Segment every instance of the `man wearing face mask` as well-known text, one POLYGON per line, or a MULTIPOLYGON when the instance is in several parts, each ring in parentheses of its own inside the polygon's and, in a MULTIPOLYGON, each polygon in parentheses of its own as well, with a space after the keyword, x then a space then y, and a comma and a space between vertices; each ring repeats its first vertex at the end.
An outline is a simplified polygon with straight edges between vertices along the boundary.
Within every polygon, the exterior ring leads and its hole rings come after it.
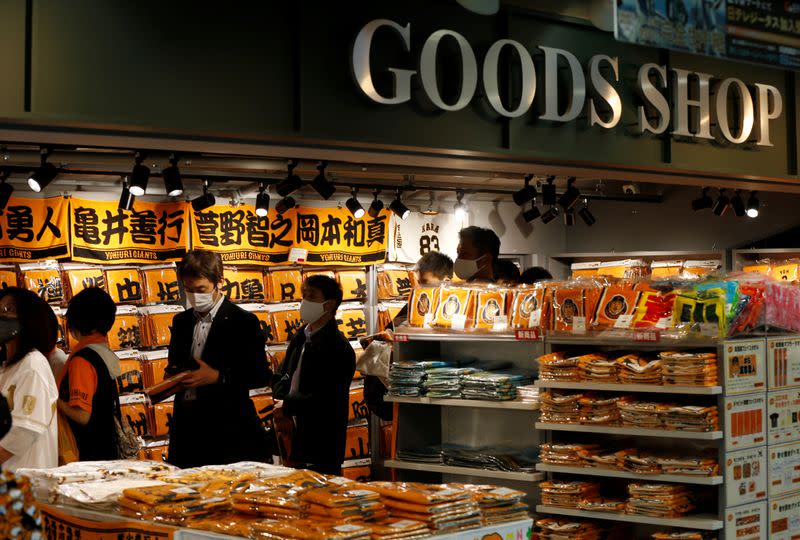
POLYGON ((459 233, 459 244, 457 250, 457 258, 454 264, 453 271, 460 279, 470 282, 478 281, 491 282, 495 280, 495 262, 499 259, 500 241, 496 234, 491 230, 474 226, 463 228, 459 233))
POLYGON ((323 275, 315 275, 306 279, 302 286, 301 316, 306 324, 291 340, 280 371, 273 380, 273 396, 277 400, 276 407, 282 407, 284 415, 294 418, 296 428, 292 448, 291 462, 296 466, 307 468, 321 473, 339 475, 344 460, 349 407, 349 391, 355 368, 355 354, 351 345, 338 328, 335 315, 343 296, 341 287, 334 279, 323 275))
POLYGON ((271 457, 269 440, 249 395, 250 389, 268 386, 271 376, 265 352, 265 341, 256 316, 243 310, 228 300, 219 288, 223 280, 223 265, 219 254, 195 249, 187 254, 178 266, 178 273, 191 308, 175 316, 172 325, 167 374, 171 376, 181 372, 189 372, 176 396, 170 430, 169 462, 182 468, 242 461, 269 461, 271 457))

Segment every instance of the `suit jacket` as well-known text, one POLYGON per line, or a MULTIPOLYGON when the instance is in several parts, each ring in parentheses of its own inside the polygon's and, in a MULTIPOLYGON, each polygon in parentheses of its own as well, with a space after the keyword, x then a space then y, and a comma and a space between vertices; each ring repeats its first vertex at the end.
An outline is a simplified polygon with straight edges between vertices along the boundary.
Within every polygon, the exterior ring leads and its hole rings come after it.
POLYGON ((276 399, 283 399, 284 415, 296 417, 296 428, 292 451, 292 460, 302 464, 310 464, 327 471, 339 470, 344 459, 349 411, 349 391, 355 368, 355 354, 351 345, 338 329, 336 321, 332 320, 311 337, 307 344, 304 328, 296 333, 287 349, 287 353, 279 373, 273 378, 273 394, 276 399), (305 349, 300 375, 299 386, 295 393, 290 392, 292 376, 297 368, 304 345, 305 349))
MULTIPOLYGON (((169 462, 181 468, 216 464, 225 464, 241 461, 269 461, 271 455, 267 434, 249 397, 249 389, 267 386, 272 378, 265 351, 265 342, 257 317, 241 309, 225 298, 213 321, 201 358, 207 364, 221 373, 219 383, 196 388, 196 399, 187 400, 183 391, 176 396, 170 430, 169 462)), ((176 315, 173 320, 167 374, 172 375, 199 367, 192 357, 193 334, 197 319, 193 308, 176 315)))

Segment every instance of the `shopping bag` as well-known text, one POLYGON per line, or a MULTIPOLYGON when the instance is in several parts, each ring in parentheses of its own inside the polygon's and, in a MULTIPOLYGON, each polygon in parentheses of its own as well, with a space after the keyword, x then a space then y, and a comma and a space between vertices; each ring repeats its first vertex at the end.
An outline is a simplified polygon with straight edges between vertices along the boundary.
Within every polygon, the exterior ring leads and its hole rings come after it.
POLYGON ((79 461, 79 453, 76 440, 67 417, 60 411, 57 412, 58 432, 58 465, 60 466, 79 461))

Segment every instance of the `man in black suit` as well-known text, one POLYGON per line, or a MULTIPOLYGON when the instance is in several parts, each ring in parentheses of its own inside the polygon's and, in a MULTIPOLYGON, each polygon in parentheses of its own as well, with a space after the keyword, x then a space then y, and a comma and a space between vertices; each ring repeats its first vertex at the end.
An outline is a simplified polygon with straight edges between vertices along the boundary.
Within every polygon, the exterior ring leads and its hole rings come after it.
POLYGON ((349 391, 355 368, 355 354, 349 342, 338 329, 335 315, 343 296, 341 286, 333 279, 323 275, 314 275, 305 280, 302 287, 301 317, 307 324, 292 338, 280 371, 273 380, 273 396, 277 400, 276 407, 282 407, 284 416, 293 417, 296 425, 291 460, 295 466, 308 468, 321 473, 339 475, 344 460, 348 419, 349 391))
POLYGON ((265 341, 256 316, 243 310, 228 300, 219 288, 223 278, 223 266, 219 254, 195 249, 187 254, 178 266, 178 273, 192 309, 174 316, 169 351, 168 375, 189 371, 190 375, 182 381, 181 391, 176 396, 170 430, 169 462, 182 468, 242 461, 269 461, 271 457, 269 440, 249 395, 249 389, 267 386, 271 378, 265 351, 265 341))

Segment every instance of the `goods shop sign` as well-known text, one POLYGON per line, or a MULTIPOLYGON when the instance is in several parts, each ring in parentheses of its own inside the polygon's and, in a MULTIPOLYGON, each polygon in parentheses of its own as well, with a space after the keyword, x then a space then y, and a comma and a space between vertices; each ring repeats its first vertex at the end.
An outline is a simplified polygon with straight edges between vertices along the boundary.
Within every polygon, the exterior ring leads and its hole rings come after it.
MULTIPOLYGON (((530 116, 530 110, 538 94, 544 101, 544 111, 538 120, 556 123, 570 123, 585 115, 590 128, 609 130, 618 127, 623 113, 623 102, 620 92, 620 58, 596 53, 583 66, 574 54, 565 49, 541 46, 532 52, 516 40, 500 39, 489 47, 480 65, 473 46, 458 32, 446 28, 430 33, 420 51, 411 51, 412 23, 401 24, 389 19, 376 19, 366 24, 356 35, 352 50, 351 65, 357 86, 370 101, 385 105, 398 105, 412 101, 412 79, 417 76, 428 102, 441 111, 458 111, 467 107, 480 95, 498 116, 510 118, 530 116), (379 32, 393 36, 396 46, 411 58, 418 59, 418 69, 405 69, 372 61, 373 38, 379 32), (445 60, 459 63, 454 71, 460 73, 459 90, 454 98, 442 96, 441 65, 445 60), (506 70, 519 73, 514 100, 502 100, 501 78, 506 70), (377 90, 373 76, 379 72, 392 80, 391 89, 377 90), (543 55, 543 73, 537 73, 533 54, 543 55), (439 52, 446 47, 456 47, 457 53, 446 55, 439 52), (570 84, 565 85, 558 75, 562 69, 567 74, 570 84)), ((668 135, 691 140, 706 140, 723 144, 775 146, 770 137, 770 123, 783 114, 783 96, 776 86, 731 77, 719 79, 712 74, 652 63, 647 63, 638 67, 633 84, 641 102, 636 107, 638 120, 632 128, 635 134, 668 135)))

